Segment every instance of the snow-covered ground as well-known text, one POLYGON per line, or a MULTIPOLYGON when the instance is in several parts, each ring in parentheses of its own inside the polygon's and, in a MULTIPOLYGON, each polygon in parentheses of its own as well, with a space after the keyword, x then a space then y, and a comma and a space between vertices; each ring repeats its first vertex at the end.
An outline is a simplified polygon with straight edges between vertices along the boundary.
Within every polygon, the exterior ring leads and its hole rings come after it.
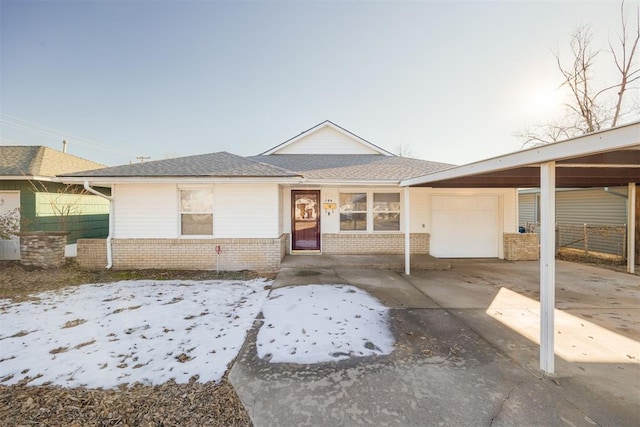
POLYGON ((268 292, 262 279, 244 282, 230 281, 207 282, 147 281, 125 281, 111 284, 87 285, 37 295, 38 301, 9 304, 7 300, 0 302, 0 384, 12 384, 27 376, 43 375, 30 383, 34 385, 50 382, 70 387, 82 386, 110 388, 122 383, 142 382, 148 384, 164 383, 171 378, 182 384, 192 376, 198 374, 200 381, 218 381, 237 354, 268 292))
POLYGON ((273 290, 263 307, 264 323, 258 332, 257 341, 257 355, 274 363, 286 362, 307 364, 346 359, 354 356, 358 357, 391 353, 394 348, 394 339, 389 327, 388 309, 377 300, 364 291, 352 286, 342 285, 308 285, 273 290))
POLYGON ((0 384, 13 384, 26 377, 35 378, 30 385, 49 383, 70 387, 84 386, 110 388, 127 383, 161 384, 172 378, 182 384, 195 375, 200 382, 219 381, 229 365, 237 355, 257 314, 263 309, 265 322, 258 334, 258 355, 273 362, 313 363, 374 354, 387 354, 393 351, 393 337, 388 327, 388 310, 364 291, 346 285, 312 285, 274 290, 267 301, 269 282, 259 279, 250 281, 126 281, 108 284, 93 284, 37 294, 37 300, 19 303, 0 299, 0 384))

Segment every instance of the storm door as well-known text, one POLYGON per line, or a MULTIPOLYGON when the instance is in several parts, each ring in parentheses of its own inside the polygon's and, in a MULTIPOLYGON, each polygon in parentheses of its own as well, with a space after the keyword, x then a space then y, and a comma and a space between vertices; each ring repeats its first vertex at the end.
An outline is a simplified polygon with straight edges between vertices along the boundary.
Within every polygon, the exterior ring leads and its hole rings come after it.
POLYGON ((320 251, 320 191, 316 190, 292 190, 292 250, 299 250, 320 251))

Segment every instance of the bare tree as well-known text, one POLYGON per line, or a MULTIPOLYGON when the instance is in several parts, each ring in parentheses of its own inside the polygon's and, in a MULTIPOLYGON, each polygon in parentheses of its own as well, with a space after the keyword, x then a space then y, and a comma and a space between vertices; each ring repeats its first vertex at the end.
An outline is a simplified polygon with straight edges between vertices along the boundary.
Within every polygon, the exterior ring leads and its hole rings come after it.
POLYGON ((638 53, 640 38, 640 6, 636 11, 635 24, 630 28, 626 15, 623 1, 620 8, 621 28, 616 44, 609 40, 609 50, 618 73, 617 82, 599 87, 594 70, 596 62, 601 52, 593 47, 593 34, 591 25, 581 25, 572 33, 570 41, 571 60, 568 64, 562 59, 558 50, 552 53, 563 79, 560 87, 568 90, 570 98, 564 105, 566 114, 559 120, 538 125, 515 134, 524 140, 524 145, 541 145, 593 132, 618 125, 624 116, 635 117, 639 114, 638 106, 625 106, 627 91, 639 89, 636 82, 640 81, 640 61, 638 61, 638 53))
POLYGON ((51 211, 51 215, 55 217, 59 225, 60 231, 67 231, 68 219, 72 216, 81 214, 82 210, 82 196, 91 195, 83 187, 76 185, 68 184, 63 187, 58 189, 55 193, 50 192, 46 185, 39 181, 33 181, 29 180, 33 192, 43 194, 46 202, 51 211))
POLYGON ((395 154, 399 156, 400 157, 410 158, 414 157, 413 151, 410 144, 405 142, 404 142, 397 144, 394 150, 395 154))
POLYGON ((624 0, 621 4, 621 26, 622 32, 618 36, 618 41, 620 45, 620 50, 616 51, 610 41, 609 46, 617 68, 620 74, 620 81, 619 85, 613 87, 618 87, 618 94, 614 114, 612 121, 612 127, 617 125, 621 114, 621 110, 623 101, 623 97, 629 86, 640 79, 640 64, 635 62, 638 54, 638 45, 640 41, 640 5, 636 11, 636 21, 635 30, 628 31, 628 24, 624 12, 624 0))

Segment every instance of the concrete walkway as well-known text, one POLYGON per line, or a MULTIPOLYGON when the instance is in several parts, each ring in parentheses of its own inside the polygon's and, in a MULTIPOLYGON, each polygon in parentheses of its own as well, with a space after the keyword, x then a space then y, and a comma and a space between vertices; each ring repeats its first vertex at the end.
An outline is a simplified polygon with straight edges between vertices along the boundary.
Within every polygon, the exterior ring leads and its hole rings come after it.
POLYGON ((230 379, 256 426, 297 425, 329 426, 380 425, 422 426, 427 425, 528 425, 638 425, 640 421, 640 352, 637 347, 640 340, 640 284, 637 277, 568 263, 558 263, 558 306, 568 316, 559 327, 562 356, 557 356, 558 375, 546 377, 537 369, 537 345, 533 339, 536 327, 537 263, 492 262, 453 262, 450 270, 418 271, 409 276, 393 271, 343 267, 305 268, 283 268, 274 281, 274 286, 301 285, 315 283, 348 283, 365 289, 391 308, 391 320, 397 343, 396 350, 389 356, 310 365, 270 364, 256 357, 254 328, 230 373, 230 379))

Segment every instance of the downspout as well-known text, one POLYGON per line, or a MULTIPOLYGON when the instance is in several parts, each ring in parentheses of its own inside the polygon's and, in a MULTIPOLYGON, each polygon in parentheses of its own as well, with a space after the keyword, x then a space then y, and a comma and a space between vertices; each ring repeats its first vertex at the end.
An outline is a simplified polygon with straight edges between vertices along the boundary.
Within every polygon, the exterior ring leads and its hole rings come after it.
POLYGON ((411 274, 411 256, 410 233, 410 187, 404 187, 404 223, 405 239, 404 244, 405 272, 406 276, 411 274))
POLYGON ((111 243, 113 231, 113 219, 114 209, 113 207, 114 201, 113 197, 105 195, 96 190, 91 187, 88 181, 84 181, 84 189, 89 192, 100 197, 107 199, 109 202, 109 231, 108 236, 106 240, 107 262, 106 268, 111 270, 112 266, 112 247, 111 243))

